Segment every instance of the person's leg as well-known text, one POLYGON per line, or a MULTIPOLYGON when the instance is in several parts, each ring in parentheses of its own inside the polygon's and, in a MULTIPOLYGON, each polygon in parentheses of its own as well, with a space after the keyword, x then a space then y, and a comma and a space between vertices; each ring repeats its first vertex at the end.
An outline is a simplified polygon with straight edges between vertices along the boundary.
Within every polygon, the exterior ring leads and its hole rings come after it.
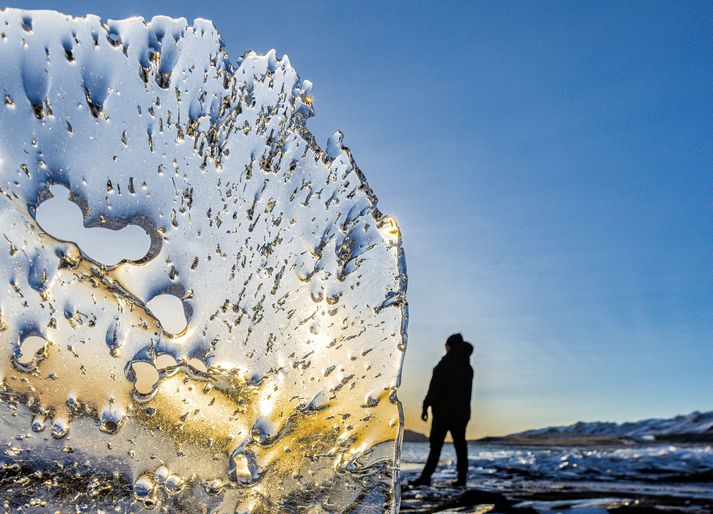
POLYGON ((450 428, 450 430, 457 458, 457 482, 465 485, 467 476, 468 466, 468 454, 466 436, 466 427, 467 423, 454 423, 450 428))
POLYGON ((447 426, 434 417, 429 438, 430 448, 429 454, 423 470, 421 474, 421 478, 429 480, 437 466, 447 432, 447 426))

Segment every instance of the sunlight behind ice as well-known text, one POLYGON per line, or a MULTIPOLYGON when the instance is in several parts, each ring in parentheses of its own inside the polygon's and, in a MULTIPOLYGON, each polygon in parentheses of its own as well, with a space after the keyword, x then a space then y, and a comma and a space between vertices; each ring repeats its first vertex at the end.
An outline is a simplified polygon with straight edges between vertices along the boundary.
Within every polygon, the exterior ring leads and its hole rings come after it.
POLYGON ((52 11, 0 11, 0 224, 4 238, 0 250, 0 352, 0 440, 2 444, 0 494, 13 509, 65 510, 80 503, 86 511, 163 508, 167 511, 396 511, 400 499, 397 483, 402 415, 397 396, 407 325, 405 262, 397 222, 379 211, 374 195, 338 131, 321 150, 305 125, 313 113, 312 84, 298 77, 287 57, 249 52, 231 62, 211 21, 167 18, 104 20, 92 15, 75 19, 52 11))

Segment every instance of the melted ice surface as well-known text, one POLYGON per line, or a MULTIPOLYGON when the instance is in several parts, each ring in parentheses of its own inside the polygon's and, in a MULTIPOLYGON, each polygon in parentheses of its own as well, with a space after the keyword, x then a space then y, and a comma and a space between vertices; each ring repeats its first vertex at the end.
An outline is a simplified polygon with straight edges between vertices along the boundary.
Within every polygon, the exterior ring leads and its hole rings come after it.
POLYGON ((81 503, 88 510, 154 507, 183 511, 294 511, 395 510, 398 506, 397 473, 401 411, 396 395, 406 338, 405 267, 398 226, 376 208, 376 199, 337 132, 322 152, 304 125, 312 112, 311 83, 300 80, 287 58, 249 52, 231 64, 210 21, 162 18, 101 21, 98 17, 72 18, 58 13, 6 10, 0 13, 0 83, 5 97, 0 107, 0 222, 4 241, 0 248, 0 339, 2 387, 0 420, 2 496, 17 508, 32 505, 59 511, 81 503), (46 212, 58 200, 71 203, 65 223, 46 212), (140 252, 120 238, 129 231, 149 238, 140 252), (80 232, 101 231, 102 244, 80 232), (116 258, 100 253, 108 244, 116 258))

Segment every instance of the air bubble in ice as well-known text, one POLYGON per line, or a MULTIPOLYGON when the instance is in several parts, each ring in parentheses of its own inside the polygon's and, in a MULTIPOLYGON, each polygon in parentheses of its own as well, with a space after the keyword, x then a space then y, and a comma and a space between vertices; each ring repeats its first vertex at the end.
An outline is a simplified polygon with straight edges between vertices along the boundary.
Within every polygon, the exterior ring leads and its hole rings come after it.
POLYGON ((156 503, 155 490, 155 486, 153 481, 149 475, 142 475, 134 482, 133 489, 136 499, 146 504, 150 505, 156 503))
POLYGON ((45 428, 45 416, 40 414, 34 416, 32 423, 32 430, 35 432, 40 432, 44 430, 45 428))
POLYGON ((174 474, 170 474, 166 479, 164 485, 166 491, 170 493, 174 493, 178 492, 182 488, 184 484, 184 480, 179 476, 174 474))
POLYGON ((55 438, 62 438, 66 436, 69 430, 68 420, 63 417, 55 417, 53 421, 51 429, 52 435, 55 438))
POLYGON ((112 434, 118 431, 124 422, 125 418, 125 413, 118 409, 107 407, 102 412, 100 418, 100 429, 104 432, 112 434))

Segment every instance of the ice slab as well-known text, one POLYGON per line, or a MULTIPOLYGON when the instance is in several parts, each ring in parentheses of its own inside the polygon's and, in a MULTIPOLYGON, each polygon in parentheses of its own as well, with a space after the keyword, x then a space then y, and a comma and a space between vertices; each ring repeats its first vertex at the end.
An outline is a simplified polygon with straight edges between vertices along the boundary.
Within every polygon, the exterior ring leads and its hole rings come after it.
POLYGON ((159 506, 170 511, 392 511, 398 508, 397 474, 402 413, 396 395, 406 337, 406 270, 398 225, 378 210, 374 195, 338 133, 320 150, 304 124, 312 112, 311 83, 300 79, 287 58, 249 52, 231 63, 211 22, 169 18, 105 20, 93 15, 77 19, 53 11, 0 11, 0 223, 3 239, 0 249, 0 379, 1 496, 10 508, 134 510, 159 506), (59 200, 72 203, 66 223, 46 212, 59 200), (136 245, 121 236, 131 229, 151 240, 136 245), (101 245, 83 232, 98 231, 106 238, 101 245))

